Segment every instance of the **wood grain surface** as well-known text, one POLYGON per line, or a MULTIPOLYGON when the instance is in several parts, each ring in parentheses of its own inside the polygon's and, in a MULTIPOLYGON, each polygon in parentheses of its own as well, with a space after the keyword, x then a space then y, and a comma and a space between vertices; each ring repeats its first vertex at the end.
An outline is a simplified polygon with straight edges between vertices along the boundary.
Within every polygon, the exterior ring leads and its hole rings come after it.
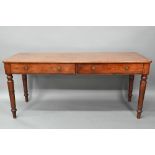
POLYGON ((39 53, 35 52, 37 53, 22 53, 16 54, 13 56, 9 58, 4 60, 5 63, 150 63, 151 61, 152 60, 148 59, 141 55, 135 52, 94 52, 68 53, 52 53, 54 52, 48 53, 39 53))

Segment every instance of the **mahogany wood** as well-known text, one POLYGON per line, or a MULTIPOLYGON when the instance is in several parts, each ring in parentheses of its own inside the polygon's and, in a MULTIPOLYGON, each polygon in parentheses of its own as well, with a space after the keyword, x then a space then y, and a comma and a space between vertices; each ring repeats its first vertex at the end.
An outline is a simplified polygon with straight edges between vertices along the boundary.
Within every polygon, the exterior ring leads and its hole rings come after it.
POLYGON ((21 64, 15 63, 17 64, 11 64, 11 72, 15 74, 34 74, 38 73, 47 74, 45 73, 50 74, 75 74, 75 64, 43 64, 45 63, 37 64, 21 64))
POLYGON ((85 74, 122 74, 129 75, 128 101, 131 101, 133 87, 134 75, 138 74, 142 75, 140 84, 138 104, 137 113, 137 118, 140 118, 142 110, 144 97, 146 86, 146 80, 149 73, 151 60, 135 52, 98 52, 92 53, 85 52, 87 53, 20 53, 13 56, 3 61, 4 63, 5 73, 7 74, 8 82, 9 96, 10 94, 11 110, 15 119, 16 117, 16 109, 14 89, 14 85, 13 78, 12 74, 22 74, 24 92, 25 100, 28 101, 27 77, 27 74, 85 74))
POLYGON ((28 93, 27 80, 27 75, 26 74, 22 74, 23 87, 24 91, 25 101, 28 102, 28 93))
POLYGON ((121 63, 117 64, 118 63, 112 64, 114 63, 106 64, 94 64, 90 63, 92 64, 79 64, 77 68, 78 72, 78 73, 83 74, 130 74, 132 73, 137 74, 141 74, 143 71, 143 64, 124 64, 126 63, 120 64, 121 63))
POLYGON ((13 76, 10 74, 11 75, 7 75, 8 82, 7 80, 9 95, 10 97, 11 109, 13 116, 13 118, 16 118, 16 110, 17 112, 15 100, 14 86, 13 76))
POLYGON ((46 52, 40 53, 36 52, 34 53, 30 52, 32 53, 20 53, 16 54, 13 56, 4 60, 4 62, 9 63, 50 63, 149 63, 152 61, 148 59, 136 52, 79 52, 61 53, 57 52, 57 53, 52 52, 50 53, 44 53, 46 52))
POLYGON ((146 88, 147 80, 147 74, 146 76, 145 74, 141 76, 140 86, 139 93, 138 105, 137 112, 137 118, 140 119, 142 111, 144 98, 146 88))
POLYGON ((129 75, 129 81, 128 94, 128 101, 131 102, 132 97, 133 85, 134 79, 134 75, 129 75))

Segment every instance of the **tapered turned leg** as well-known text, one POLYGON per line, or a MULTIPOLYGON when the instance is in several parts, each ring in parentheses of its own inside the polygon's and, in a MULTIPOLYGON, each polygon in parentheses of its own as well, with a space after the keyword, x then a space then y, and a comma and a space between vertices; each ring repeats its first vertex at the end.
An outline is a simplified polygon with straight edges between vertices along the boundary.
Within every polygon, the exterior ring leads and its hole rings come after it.
POLYGON ((147 81, 147 75, 142 75, 141 78, 139 92, 138 106, 137 111, 137 118, 140 119, 142 111, 144 98, 145 92, 147 81))
POLYGON ((13 118, 16 118, 16 110, 17 112, 15 100, 14 86, 13 78, 12 74, 8 75, 7 76, 7 80, 9 95, 10 97, 11 109, 13 116, 13 118))
POLYGON ((128 101, 131 102, 132 96, 133 87, 134 79, 134 75, 129 75, 129 81, 128 94, 128 101))
POLYGON ((25 74, 22 75, 23 87, 24 91, 25 101, 28 102, 28 94, 27 81, 27 75, 25 74))

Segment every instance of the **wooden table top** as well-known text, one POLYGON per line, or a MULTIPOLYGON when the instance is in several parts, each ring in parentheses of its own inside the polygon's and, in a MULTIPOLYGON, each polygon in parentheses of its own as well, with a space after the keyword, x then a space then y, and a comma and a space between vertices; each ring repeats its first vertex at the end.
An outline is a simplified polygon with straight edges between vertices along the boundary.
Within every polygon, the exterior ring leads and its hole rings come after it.
POLYGON ((143 56, 138 53, 134 52, 87 52, 69 53, 58 53, 60 52, 55 53, 51 52, 52 53, 20 53, 16 54, 9 58, 4 60, 3 62, 6 63, 151 63, 151 60, 143 56))

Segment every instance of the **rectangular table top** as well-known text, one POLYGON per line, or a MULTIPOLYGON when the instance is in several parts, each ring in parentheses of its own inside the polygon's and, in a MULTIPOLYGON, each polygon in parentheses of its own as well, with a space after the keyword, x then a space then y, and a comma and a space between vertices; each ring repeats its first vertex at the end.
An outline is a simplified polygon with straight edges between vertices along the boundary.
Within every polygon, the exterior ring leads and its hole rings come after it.
POLYGON ((61 52, 53 53, 55 52, 47 53, 40 53, 34 52, 36 53, 20 53, 16 54, 9 58, 4 60, 3 62, 6 63, 151 63, 151 60, 143 56, 138 53, 134 52, 84 52, 72 53, 74 52, 68 53, 59 53, 61 52))

